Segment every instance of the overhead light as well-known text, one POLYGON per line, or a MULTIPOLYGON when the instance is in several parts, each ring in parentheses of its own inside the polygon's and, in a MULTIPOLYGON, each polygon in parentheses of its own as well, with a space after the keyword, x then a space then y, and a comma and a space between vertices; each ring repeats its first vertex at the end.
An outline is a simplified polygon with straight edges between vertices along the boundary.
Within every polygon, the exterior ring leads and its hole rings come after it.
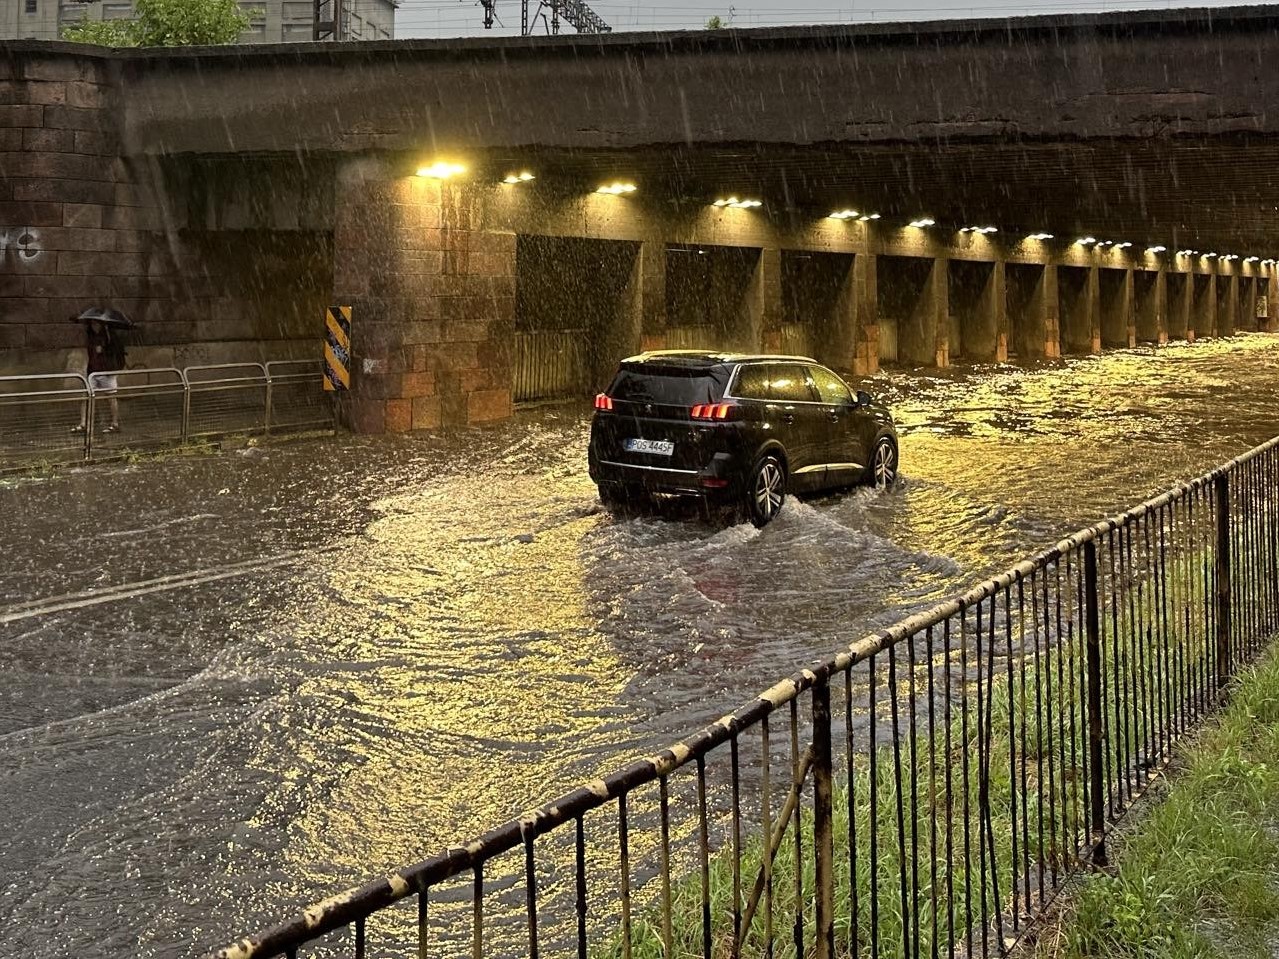
POLYGON ((1160 245, 1156 245, 1158 246, 1153 246, 1146 249, 1146 252, 1150 254, 1155 254, 1159 253, 1166 252, 1167 247, 1160 245))
POLYGON ((429 166, 419 167, 416 171, 416 176, 427 178, 446 179, 464 173, 466 168, 462 165, 439 161, 429 166))
POLYGON ((969 226, 961 228, 960 233, 969 232, 981 234, 988 234, 998 232, 997 228, 990 226, 969 226))
POLYGON ((503 184, 514 185, 530 181, 536 178, 535 175, 530 172, 525 171, 517 174, 511 174, 504 178, 503 184))
POLYGON ((922 228, 935 225, 936 221, 931 218, 925 217, 911 221, 908 225, 915 228, 922 228))
POLYGON ((762 206, 762 201, 748 199, 744 200, 734 196, 726 199, 719 199, 713 202, 713 206, 721 208, 746 209, 756 208, 762 206))
POLYGON ((1130 242, 1121 242, 1115 244, 1115 248, 1118 249, 1130 248, 1133 244, 1130 242))
POLYGON ((1099 247, 1109 246, 1114 244, 1115 241, 1103 240, 1101 241, 1097 241, 1096 244, 1099 247))
POLYGON ((600 194, 611 195, 618 195, 634 193, 637 189, 636 184, 624 182, 615 182, 615 183, 604 185, 599 187, 596 192, 600 194))
POLYGON ((1027 239, 1038 241, 1053 239, 1055 235, 1048 233, 1041 232, 1028 235, 1027 239))
POLYGON ((1214 258, 1218 255, 1214 252, 1210 252, 1203 255, 1206 258, 1214 258))
POLYGON ((849 209, 844 209, 844 210, 833 212, 827 218, 839 220, 846 220, 856 218, 860 215, 857 210, 849 209))
POLYGON ((1256 256, 1250 256, 1244 259, 1244 263, 1258 262, 1260 258, 1256 256))
POLYGON ((1098 243, 1097 239, 1092 236, 1086 236, 1077 240, 1075 244, 1086 246, 1096 244, 1098 243))

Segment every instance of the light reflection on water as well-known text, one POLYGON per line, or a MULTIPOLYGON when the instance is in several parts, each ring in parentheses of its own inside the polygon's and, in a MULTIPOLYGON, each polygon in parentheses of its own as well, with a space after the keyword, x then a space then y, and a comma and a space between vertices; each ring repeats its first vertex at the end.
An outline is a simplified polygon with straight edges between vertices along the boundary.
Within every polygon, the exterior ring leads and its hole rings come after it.
POLYGON ((583 467, 586 413, 564 407, 524 413, 511 425, 449 437, 354 438, 80 471, 0 487, 5 515, 23 517, 0 545, 25 561, 0 583, 0 603, 13 603, 302 549, 307 559, 266 573, 0 626, 0 794, 9 813, 0 833, 0 951, 40 956, 109 955, 139 945, 142 955, 180 956, 280 918, 295 906, 479 832, 554 793, 703 724, 785 674, 1044 545, 1096 516, 1118 510, 1271 436, 1279 419, 1279 343, 1250 335, 1236 340, 1111 354, 1030 370, 999 367, 878 376, 869 386, 891 402, 902 430, 903 485, 891 495, 867 490, 791 504, 768 530, 714 527, 679 509, 618 521, 599 510, 583 467))

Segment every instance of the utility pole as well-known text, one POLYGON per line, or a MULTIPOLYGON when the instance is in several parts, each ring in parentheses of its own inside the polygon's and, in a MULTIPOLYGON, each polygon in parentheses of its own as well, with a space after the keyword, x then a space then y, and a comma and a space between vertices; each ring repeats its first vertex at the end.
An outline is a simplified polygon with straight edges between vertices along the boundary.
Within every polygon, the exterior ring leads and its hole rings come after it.
POLYGON ((340 41, 346 38, 344 18, 344 0, 313 0, 313 41, 331 40, 340 41))
MULTIPOLYGON (((531 17, 529 8, 532 0, 521 0, 521 36, 530 36, 539 18, 548 23, 548 33, 559 34, 561 20, 573 27, 581 34, 599 34, 611 32, 611 27, 582 0, 538 0, 537 7, 531 17), (544 12, 549 8, 549 18, 544 12)), ((480 0, 484 15, 483 24, 486 29, 491 29, 496 21, 497 0, 480 0)))

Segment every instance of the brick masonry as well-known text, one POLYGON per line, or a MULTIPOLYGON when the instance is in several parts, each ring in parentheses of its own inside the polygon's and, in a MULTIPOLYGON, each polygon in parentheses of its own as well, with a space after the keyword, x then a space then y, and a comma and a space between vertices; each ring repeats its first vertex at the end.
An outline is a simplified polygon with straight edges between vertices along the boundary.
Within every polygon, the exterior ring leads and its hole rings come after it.
POLYGON ((359 432, 394 432, 490 422, 508 418, 512 411, 512 350, 515 316, 516 235, 477 230, 481 194, 473 187, 414 177, 392 177, 376 163, 356 162, 342 174, 335 232, 335 299, 354 308, 352 390, 345 409, 350 426, 359 432))
POLYGON ((141 324, 129 337, 130 366, 162 366, 319 356, 318 344, 332 261, 331 236, 323 233, 278 234, 265 229, 218 236, 185 230, 188 202, 167 186, 162 166, 121 156, 119 80, 108 61, 47 52, 0 58, 0 374, 52 372, 83 369, 83 330, 67 320, 90 305, 122 309, 141 324))

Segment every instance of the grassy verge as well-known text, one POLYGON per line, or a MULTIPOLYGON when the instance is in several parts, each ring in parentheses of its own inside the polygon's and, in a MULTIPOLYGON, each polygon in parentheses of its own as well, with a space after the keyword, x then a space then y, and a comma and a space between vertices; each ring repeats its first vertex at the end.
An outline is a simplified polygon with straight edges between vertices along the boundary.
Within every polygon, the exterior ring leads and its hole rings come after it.
POLYGON ((1279 651, 1271 650, 1258 665, 1245 671, 1229 708, 1192 744, 1182 750, 1178 772, 1166 798, 1115 852, 1119 868, 1114 876, 1090 876, 1084 883, 1071 913, 1062 917, 1062 931, 1046 954, 1067 957, 1146 957, 1272 956, 1279 938, 1279 651))

